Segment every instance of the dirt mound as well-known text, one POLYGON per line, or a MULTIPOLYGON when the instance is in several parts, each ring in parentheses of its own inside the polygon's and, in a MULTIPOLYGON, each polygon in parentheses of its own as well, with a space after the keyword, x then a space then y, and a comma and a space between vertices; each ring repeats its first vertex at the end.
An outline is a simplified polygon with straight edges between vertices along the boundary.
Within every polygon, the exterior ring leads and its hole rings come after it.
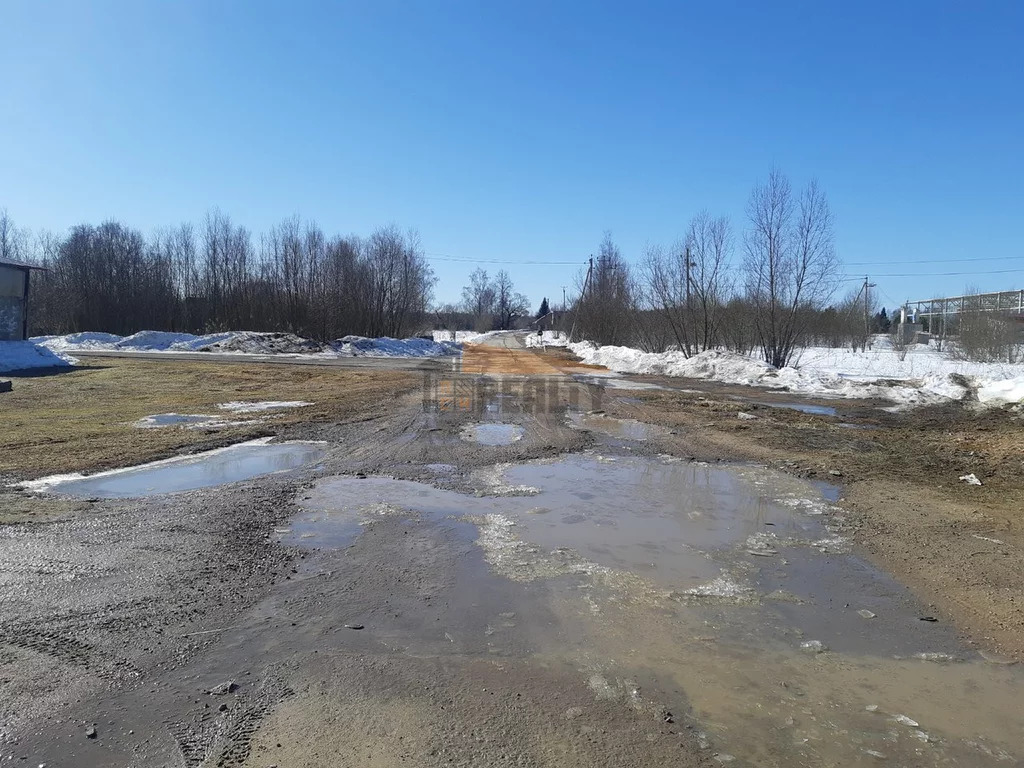
POLYGON ((325 352, 326 346, 319 342, 303 338, 291 333, 269 332, 262 333, 252 332, 242 332, 212 343, 198 347, 198 351, 226 353, 273 354, 303 354, 325 352))

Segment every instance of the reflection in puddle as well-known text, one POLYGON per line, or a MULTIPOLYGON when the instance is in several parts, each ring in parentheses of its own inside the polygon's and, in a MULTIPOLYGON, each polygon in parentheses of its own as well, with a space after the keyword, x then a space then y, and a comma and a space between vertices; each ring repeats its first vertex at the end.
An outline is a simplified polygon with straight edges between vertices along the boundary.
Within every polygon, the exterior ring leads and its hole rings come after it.
POLYGON ((775 408, 780 408, 794 410, 805 413, 814 415, 833 416, 837 415, 837 411, 835 407, 817 405, 805 403, 798 403, 760 402, 759 405, 775 408))
POLYGON ((280 471, 293 469, 314 461, 325 452, 322 444, 294 442, 270 444, 265 438, 203 453, 85 476, 77 475, 44 479, 21 484, 30 490, 43 490, 62 495, 101 498, 130 498, 180 492, 230 483, 280 471))
POLYGON ((462 439, 490 446, 498 446, 509 445, 521 439, 525 432, 524 428, 518 425, 501 423, 485 423, 483 424, 469 425, 463 428, 460 433, 462 439))
POLYGON ((660 437, 670 434, 670 430, 664 427, 648 424, 632 419, 619 419, 606 416, 602 414, 584 414, 577 412, 569 412, 568 417, 570 425, 579 429, 598 432, 615 438, 639 441, 660 437))
POLYGON ((132 425, 138 428, 159 428, 180 426, 194 428, 221 428, 238 424, 244 422, 227 422, 222 417, 213 415, 165 413, 147 416, 140 419, 132 425))
POLYGON ((1014 764, 1023 747, 1019 702, 1024 694, 1020 669, 986 663, 959 643, 952 628, 916 620, 922 610, 906 589, 851 553, 829 525, 840 514, 812 484, 765 469, 586 454, 497 469, 505 486, 534 489, 532 496, 468 496, 419 483, 381 478, 328 478, 317 483, 285 538, 305 547, 341 547, 352 541, 366 522, 387 514, 433 522, 456 520, 474 522, 485 559, 497 574, 516 581, 542 583, 558 622, 557 635, 533 651, 537 659, 571 660, 588 680, 598 680, 595 695, 629 702, 638 690, 628 681, 637 670, 686 694, 709 742, 749 764, 777 766, 812 765, 978 765, 1014 764))
POLYGON ((506 466, 501 479, 505 487, 523 489, 523 494, 473 497, 415 482, 378 478, 339 477, 320 481, 302 504, 312 517, 299 516, 291 528, 316 535, 339 525, 349 532, 351 522, 406 510, 433 520, 470 515, 488 525, 514 530, 514 537, 546 551, 570 547, 580 559, 602 568, 639 572, 659 589, 684 590, 710 582, 736 563, 748 561, 753 537, 770 537, 773 541, 811 544, 829 535, 819 516, 825 504, 815 489, 802 481, 786 479, 768 493, 761 487, 765 471, 753 467, 722 469, 699 463, 633 458, 608 459, 591 455, 569 455, 554 461, 506 466), (799 495, 811 496, 802 504, 789 504, 799 495))

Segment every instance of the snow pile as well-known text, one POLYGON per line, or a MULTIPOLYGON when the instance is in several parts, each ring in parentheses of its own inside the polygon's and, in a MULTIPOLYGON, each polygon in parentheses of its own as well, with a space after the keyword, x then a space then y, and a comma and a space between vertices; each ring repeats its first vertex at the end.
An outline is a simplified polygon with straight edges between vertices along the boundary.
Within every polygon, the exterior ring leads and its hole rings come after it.
MULTIPOLYGON (((454 342, 458 344, 478 344, 482 343, 487 339, 504 335, 516 335, 522 333, 522 331, 512 330, 494 330, 485 332, 465 331, 434 330, 432 333, 434 341, 441 342, 452 342, 454 334, 454 342)), ((527 346, 536 346, 531 344, 527 340, 527 346)))
MULTIPOLYGON (((565 345, 585 363, 604 366, 618 373, 647 374, 712 380, 725 383, 780 388, 805 394, 832 397, 886 399, 903 405, 919 405, 969 398, 974 391, 982 404, 1024 403, 1024 364, 981 363, 958 360, 928 345, 914 345, 903 358, 890 347, 886 337, 876 337, 874 347, 866 352, 818 347, 805 348, 795 357, 793 365, 778 370, 755 358, 721 350, 710 350, 687 358, 680 352, 650 353, 627 347, 596 345, 590 342, 568 343, 552 335, 545 343, 565 345)), ((529 346, 540 346, 541 340, 527 342, 529 346)))
POLYGON ((333 346, 336 353, 343 356, 394 357, 436 357, 456 355, 461 352, 461 344, 449 341, 434 341, 424 338, 395 339, 387 337, 379 338, 369 338, 357 336, 347 336, 335 342, 333 346))
POLYGON ((559 346, 564 346, 568 343, 566 336, 563 332, 555 330, 544 330, 540 336, 535 333, 531 333, 526 337, 525 344, 528 347, 559 346))
POLYGON ((122 337, 112 334, 97 332, 82 332, 63 336, 45 336, 33 338, 32 341, 45 347, 58 354, 73 349, 85 350, 94 349, 111 349, 122 337))
POLYGON ((383 357, 433 357, 459 355, 462 345, 448 341, 438 342, 423 338, 399 339, 384 338, 372 339, 351 335, 327 345, 289 333, 238 331, 201 335, 160 331, 142 331, 127 337, 95 332, 88 332, 59 336, 37 337, 34 342, 56 354, 75 351, 184 352, 203 352, 245 355, 284 355, 300 357, 325 357, 330 358, 360 356, 383 357))
POLYGON ((172 349, 177 345, 182 345, 182 349, 188 348, 189 344, 197 338, 191 334, 157 331, 141 331, 135 334, 123 338, 114 344, 114 348, 129 351, 133 350, 144 351, 167 351, 172 349))
POLYGON ((714 380, 726 383, 769 386, 773 385, 767 378, 775 375, 775 369, 764 363, 748 357, 722 350, 710 350, 687 358, 680 352, 649 353, 623 346, 597 346, 587 341, 567 346, 586 363, 603 366, 620 373, 648 374, 714 380))
POLYGON ((977 391, 978 400, 983 403, 994 405, 1024 403, 1024 375, 1004 380, 987 382, 979 387, 977 391))
POLYGON ((496 333, 502 333, 493 331, 480 333, 480 332, 464 330, 453 331, 441 329, 432 331, 432 337, 435 342, 454 342, 459 344, 468 343, 479 343, 479 341, 496 333))
POLYGON ((74 365, 76 361, 71 357, 65 354, 56 352, 42 345, 29 341, 0 341, 0 373, 8 373, 36 369, 64 368, 74 365))

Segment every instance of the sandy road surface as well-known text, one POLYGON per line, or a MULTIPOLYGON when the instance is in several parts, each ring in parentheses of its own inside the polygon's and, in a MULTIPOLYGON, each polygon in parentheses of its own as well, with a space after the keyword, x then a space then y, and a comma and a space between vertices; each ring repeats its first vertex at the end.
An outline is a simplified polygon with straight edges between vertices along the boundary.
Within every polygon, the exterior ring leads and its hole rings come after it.
MULTIPOLYGON (((281 439, 322 441, 324 455, 299 469, 171 495, 93 500, 36 499, 61 510, 55 522, 0 526, 0 757, 35 766, 315 766, 1012 765, 1024 758, 1024 722, 1017 706, 1024 692, 1020 669, 980 655, 968 641, 987 644, 955 602, 928 606, 929 584, 914 582, 916 593, 865 558, 863 525, 892 519, 866 513, 881 488, 874 462, 903 473, 883 434, 899 419, 860 403, 833 417, 750 404, 750 390, 693 392, 608 389, 566 357, 522 349, 514 336, 468 349, 459 369, 430 369, 403 391, 339 419, 327 411, 270 427, 281 439)), ((1016 552, 1015 531, 993 533, 990 522, 966 531, 977 547, 1016 552)), ((926 457, 929 428, 912 424, 926 457)), ((936 512, 964 502, 938 494, 936 512)))

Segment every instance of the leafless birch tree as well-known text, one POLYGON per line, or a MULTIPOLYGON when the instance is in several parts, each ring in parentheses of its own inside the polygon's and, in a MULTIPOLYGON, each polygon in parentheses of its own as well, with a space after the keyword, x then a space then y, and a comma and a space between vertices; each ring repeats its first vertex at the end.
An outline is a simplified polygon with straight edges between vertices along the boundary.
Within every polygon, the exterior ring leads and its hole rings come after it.
POLYGON ((832 296, 836 283, 837 260, 835 253, 832 215, 825 195, 815 182, 811 182, 795 201, 788 179, 777 169, 773 169, 767 181, 753 190, 747 210, 750 227, 745 236, 745 272, 747 297, 754 307, 754 319, 758 342, 764 361, 781 368, 788 364, 798 344, 802 341, 811 316, 810 310, 818 309, 832 296))

